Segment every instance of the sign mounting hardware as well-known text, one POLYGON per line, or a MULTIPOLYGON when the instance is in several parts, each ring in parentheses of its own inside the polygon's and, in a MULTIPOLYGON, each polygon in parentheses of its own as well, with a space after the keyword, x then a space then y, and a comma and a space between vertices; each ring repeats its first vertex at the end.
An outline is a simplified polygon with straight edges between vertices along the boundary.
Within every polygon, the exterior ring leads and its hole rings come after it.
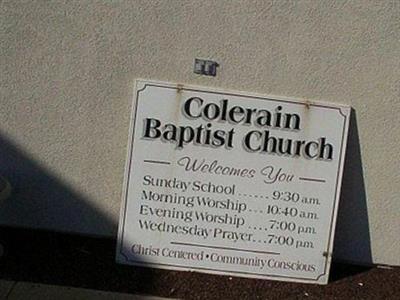
POLYGON ((194 73, 208 76, 212 76, 215 77, 217 68, 220 65, 216 62, 211 60, 207 60, 201 59, 196 58, 194 64, 194 73))

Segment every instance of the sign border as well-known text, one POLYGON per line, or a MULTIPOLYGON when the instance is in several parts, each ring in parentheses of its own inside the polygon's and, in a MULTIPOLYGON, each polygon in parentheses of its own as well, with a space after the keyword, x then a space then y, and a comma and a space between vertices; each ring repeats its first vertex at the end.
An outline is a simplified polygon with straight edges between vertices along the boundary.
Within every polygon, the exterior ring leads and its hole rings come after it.
POLYGON ((122 263, 121 255, 128 264, 146 267, 157 267, 161 269, 184 271, 195 271, 220 275, 229 274, 240 276, 239 274, 247 275, 246 277, 271 279, 276 281, 283 277, 287 281, 322 284, 327 284, 329 279, 329 273, 331 262, 337 215, 344 169, 344 162, 346 150, 349 122, 351 114, 351 107, 343 104, 332 104, 298 99, 300 98, 290 98, 278 96, 273 96, 269 97, 253 93, 226 90, 226 92, 208 87, 203 87, 150 80, 140 79, 135 80, 134 96, 134 100, 132 104, 127 157, 126 161, 120 214, 117 243, 116 256, 116 261, 122 263), (337 110, 340 115, 344 118, 336 181, 334 201, 331 217, 327 248, 322 254, 325 258, 325 264, 323 273, 314 278, 305 278, 282 275, 274 275, 240 271, 226 271, 208 268, 157 263, 143 262, 130 259, 123 251, 123 240, 125 227, 126 209, 128 198, 128 190, 130 178, 130 170, 132 165, 133 155, 133 148, 135 128, 135 123, 137 115, 137 108, 139 104, 139 94, 144 91, 148 87, 158 87, 178 90, 217 94, 231 96, 239 96, 259 100, 263 100, 283 102, 305 106, 309 107, 313 106, 337 110), (327 274, 325 281, 321 282, 318 279, 327 274), (350 110, 346 114, 342 112, 341 108, 350 110), (139 89, 142 83, 143 87, 139 89))

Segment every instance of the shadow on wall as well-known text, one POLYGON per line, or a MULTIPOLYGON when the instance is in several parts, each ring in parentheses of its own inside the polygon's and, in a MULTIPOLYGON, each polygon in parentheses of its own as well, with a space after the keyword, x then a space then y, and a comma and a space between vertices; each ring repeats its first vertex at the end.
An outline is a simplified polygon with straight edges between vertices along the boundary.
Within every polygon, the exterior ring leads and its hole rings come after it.
POLYGON ((74 191, 59 179, 30 158, 28 154, 22 151, 12 142, 0 134, 0 174, 7 178, 11 184, 13 189, 12 194, 4 203, 1 203, 0 218, 0 224, 5 224, 33 228, 42 228, 67 232, 86 233, 96 235, 93 231, 95 227, 99 232, 107 232, 110 228, 114 228, 116 233, 117 224, 91 204, 88 199, 74 191))
MULTIPOLYGON (((54 229, 56 224, 59 231, 96 234, 91 231, 95 228, 102 232, 106 231, 110 228, 117 228, 117 224, 91 204, 89 200, 77 193, 30 158, 27 154, 20 150, 8 139, 0 135, 0 173, 10 181, 13 187, 12 196, 0 204, 0 224, 20 227, 54 229)), ((347 151, 335 240, 334 259, 344 261, 368 264, 372 264, 371 247, 369 228, 366 193, 364 183, 359 138, 355 111, 353 110, 351 116, 347 151)))
POLYGON ((335 239, 333 258, 338 260, 357 263, 361 263, 367 265, 373 264, 371 249, 371 244, 369 223, 367 205, 367 199, 364 181, 359 137, 355 110, 352 109, 350 118, 348 140, 344 170, 342 185, 341 196, 338 214, 335 239))
MULTIPOLYGON (((11 227, 23 227, 31 229, 43 229, 62 232, 84 234, 96 237, 96 232, 106 232, 113 228, 116 233, 118 225, 98 209, 86 198, 75 191, 32 159, 12 142, 0 134, 0 174, 6 178, 11 183, 12 189, 11 196, 0 202, 0 225, 11 227)), ((124 249, 123 253, 130 253, 132 249, 124 249)), ((133 257, 138 262, 143 262, 142 258, 133 257)), ((4 238, 0 237, 0 242, 4 238)))

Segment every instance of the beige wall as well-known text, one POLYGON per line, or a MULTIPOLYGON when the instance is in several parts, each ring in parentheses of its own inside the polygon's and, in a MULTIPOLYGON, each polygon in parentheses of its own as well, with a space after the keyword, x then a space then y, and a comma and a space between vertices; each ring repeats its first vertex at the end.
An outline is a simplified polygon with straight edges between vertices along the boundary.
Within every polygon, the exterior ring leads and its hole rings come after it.
POLYGON ((145 78, 349 104, 354 108, 339 219, 335 252, 336 258, 367 263, 400 264, 400 223, 398 218, 400 211, 399 141, 400 137, 400 1, 363 1, 70 1, 0 1, 1 72, 0 127, 0 173, 8 177, 14 187, 14 196, 0 205, 0 223, 5 224, 111 236, 116 236, 133 85, 135 78, 145 78), (193 74, 193 62, 195 57, 216 59, 221 65, 216 78, 204 77, 193 74))

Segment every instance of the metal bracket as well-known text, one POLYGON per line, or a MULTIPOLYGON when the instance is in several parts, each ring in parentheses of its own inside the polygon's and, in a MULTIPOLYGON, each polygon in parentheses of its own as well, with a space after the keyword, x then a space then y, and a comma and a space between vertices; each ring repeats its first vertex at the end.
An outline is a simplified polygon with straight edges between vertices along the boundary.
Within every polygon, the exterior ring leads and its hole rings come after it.
POLYGON ((194 73, 203 75, 212 76, 216 76, 216 70, 219 65, 217 62, 209 60, 197 59, 196 57, 194 64, 194 73))

